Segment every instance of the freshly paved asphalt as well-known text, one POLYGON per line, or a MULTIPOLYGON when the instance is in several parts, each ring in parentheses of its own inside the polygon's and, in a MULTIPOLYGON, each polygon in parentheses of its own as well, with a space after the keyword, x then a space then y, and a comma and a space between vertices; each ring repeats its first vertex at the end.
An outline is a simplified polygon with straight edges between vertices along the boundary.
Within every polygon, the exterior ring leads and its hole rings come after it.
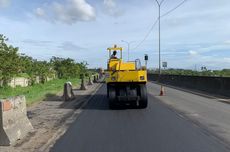
POLYGON ((106 88, 104 84, 98 91, 95 96, 91 99, 75 122, 71 126, 68 130, 55 144, 51 151, 54 152, 229 152, 230 150, 226 147, 217 139, 203 130, 202 128, 195 125, 189 119, 185 119, 176 112, 160 101, 158 98, 151 94, 149 94, 149 105, 147 109, 132 109, 110 110, 108 107, 108 103, 106 97, 106 88))

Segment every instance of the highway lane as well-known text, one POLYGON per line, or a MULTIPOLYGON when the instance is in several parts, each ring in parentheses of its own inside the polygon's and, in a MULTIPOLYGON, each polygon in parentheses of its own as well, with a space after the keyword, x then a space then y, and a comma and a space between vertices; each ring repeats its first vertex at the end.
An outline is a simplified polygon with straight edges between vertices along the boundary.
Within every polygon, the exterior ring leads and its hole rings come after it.
POLYGON ((176 89, 169 87, 165 87, 166 96, 158 96, 160 88, 160 85, 158 85, 154 83, 148 83, 149 94, 150 93, 151 94, 160 100, 174 109, 179 113, 185 117, 188 118, 198 125, 200 125, 208 131, 214 132, 218 137, 227 142, 230 143, 230 104, 220 102, 220 99, 217 97, 213 97, 201 94, 202 95, 196 95, 196 91, 194 95, 194 93, 189 93, 192 92, 187 90, 181 89, 176 89))
POLYGON ((88 103, 81 114, 64 135, 59 139, 51 150, 53 152, 128 152, 205 152, 228 152, 230 149, 228 149, 216 139, 211 136, 201 128, 195 125, 188 120, 183 118, 165 104, 161 102, 158 98, 151 94, 149 94, 149 105, 147 109, 133 109, 109 110, 106 95, 106 88, 104 84, 92 99, 88 103))

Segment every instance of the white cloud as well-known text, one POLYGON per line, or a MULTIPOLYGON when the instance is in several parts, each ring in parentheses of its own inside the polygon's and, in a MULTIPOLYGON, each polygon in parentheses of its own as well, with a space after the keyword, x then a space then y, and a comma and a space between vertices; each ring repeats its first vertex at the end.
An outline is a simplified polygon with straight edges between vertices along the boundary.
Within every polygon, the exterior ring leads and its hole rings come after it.
POLYGON ((46 13, 45 13, 44 9, 40 8, 37 8, 35 11, 36 16, 41 17, 45 17, 46 13))
POLYGON ((68 41, 63 43, 62 44, 62 45, 57 48, 59 48, 65 51, 71 51, 75 52, 85 50, 85 48, 79 46, 73 43, 73 42, 68 41))
POLYGON ((226 57, 222 59, 226 62, 229 63, 230 63, 230 57, 226 57))
POLYGON ((104 3, 105 9, 106 14, 107 14, 114 17, 118 17, 124 14, 124 11, 118 8, 120 7, 117 6, 117 2, 116 4, 115 0, 104 0, 103 5, 104 3))
POLYGON ((115 8, 116 6, 116 4, 114 0, 104 0, 104 5, 108 7, 109 8, 115 8))
POLYGON ((50 41, 44 40, 41 40, 27 39, 22 41, 25 45, 26 44, 33 46, 37 46, 41 47, 45 46, 46 47, 54 42, 50 41))
POLYGON ((9 5, 10 4, 10 0, 0 0, 0 7, 5 7, 9 5))
POLYGON ((194 56, 198 55, 198 52, 193 50, 190 50, 189 53, 189 55, 194 56))
POLYGON ((225 42, 226 43, 212 44, 208 44, 207 46, 201 47, 203 46, 190 48, 191 50, 188 51, 189 55, 193 56, 196 55, 200 55, 206 53, 214 53, 219 55, 220 54, 226 51, 226 50, 230 50, 230 45, 225 42))
POLYGON ((195 62, 198 63, 200 63, 207 66, 212 67, 211 69, 219 67, 221 69, 225 68, 229 68, 230 64, 230 58, 222 57, 218 57, 218 58, 215 56, 208 55, 206 56, 202 55, 202 56, 197 57, 195 62))
POLYGON ((44 8, 37 8, 35 11, 36 15, 45 19, 49 19, 51 21, 58 22, 62 22, 67 24, 71 24, 75 23, 79 21, 90 21, 95 20, 96 16, 96 14, 95 10, 90 4, 85 1, 87 0, 67 0, 63 3, 57 2, 53 2, 53 3, 49 5, 44 8))
POLYGON ((230 44, 230 40, 226 40, 224 43, 224 44, 228 44, 229 45, 230 44))

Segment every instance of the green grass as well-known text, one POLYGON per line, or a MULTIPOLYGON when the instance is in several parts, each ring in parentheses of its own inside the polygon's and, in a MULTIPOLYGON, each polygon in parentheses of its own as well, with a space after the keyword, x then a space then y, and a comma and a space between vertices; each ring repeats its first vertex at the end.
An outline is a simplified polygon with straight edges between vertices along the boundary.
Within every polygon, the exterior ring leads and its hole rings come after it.
POLYGON ((64 83, 68 81, 72 82, 72 85, 76 87, 80 82, 80 80, 76 78, 72 79, 68 79, 70 80, 62 79, 58 79, 47 82, 44 84, 37 84, 32 86, 26 87, 22 88, 24 87, 10 88, 11 87, 0 88, 0 99, 8 98, 14 96, 21 95, 25 95, 27 101, 27 105, 30 105, 36 102, 42 101, 43 100, 48 96, 56 95, 59 92, 63 90, 64 83))

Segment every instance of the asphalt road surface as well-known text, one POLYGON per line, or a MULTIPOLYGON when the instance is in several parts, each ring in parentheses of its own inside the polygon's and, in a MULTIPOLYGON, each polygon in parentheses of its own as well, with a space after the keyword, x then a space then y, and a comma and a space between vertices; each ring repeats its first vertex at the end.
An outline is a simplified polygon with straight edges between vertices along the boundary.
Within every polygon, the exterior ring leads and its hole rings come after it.
POLYGON ((67 132, 57 141, 51 151, 54 152, 229 152, 230 150, 217 139, 200 127, 196 125, 191 121, 182 117, 175 111, 170 108, 165 104, 161 102, 158 98, 151 94, 149 94, 149 105, 147 109, 133 109, 111 110, 108 107, 108 103, 106 97, 106 88, 104 84, 89 102, 75 122, 71 125, 67 132))

